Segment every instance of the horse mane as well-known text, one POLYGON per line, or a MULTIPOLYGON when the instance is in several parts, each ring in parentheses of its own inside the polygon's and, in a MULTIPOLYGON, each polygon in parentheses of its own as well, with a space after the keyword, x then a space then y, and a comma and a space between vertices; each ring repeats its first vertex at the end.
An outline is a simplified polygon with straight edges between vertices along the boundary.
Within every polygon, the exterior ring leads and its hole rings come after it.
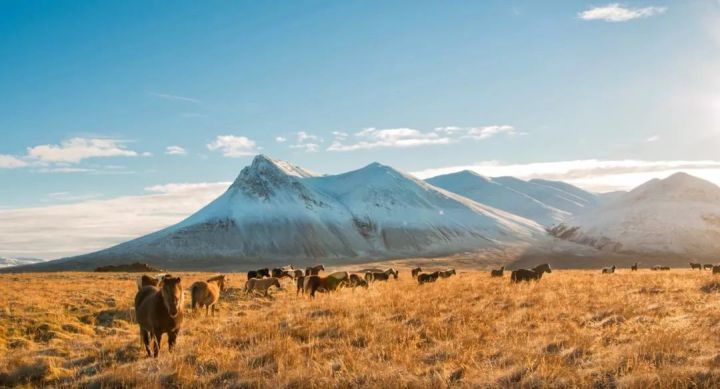
POLYGON ((206 280, 206 282, 211 282, 224 281, 225 275, 216 275, 206 280))

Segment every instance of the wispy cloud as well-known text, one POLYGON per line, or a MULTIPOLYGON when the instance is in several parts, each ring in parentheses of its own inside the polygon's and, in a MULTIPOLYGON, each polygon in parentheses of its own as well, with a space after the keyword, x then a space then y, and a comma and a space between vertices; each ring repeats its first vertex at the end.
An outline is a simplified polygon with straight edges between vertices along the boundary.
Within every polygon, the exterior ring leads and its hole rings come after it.
POLYGON ((651 143, 656 142, 661 139, 659 135, 653 135, 648 137, 645 140, 646 143, 651 143))
POLYGON ((303 150, 307 152, 315 152, 319 150, 320 144, 324 141, 321 137, 308 133, 304 131, 300 131, 296 133, 296 143, 290 146, 290 148, 303 150))
POLYGON ((220 135, 211 143, 207 144, 207 148, 212 151, 220 151, 224 157, 237 157, 250 156, 258 153, 260 149, 256 144, 256 142, 244 136, 224 135, 220 135))
POLYGON ((632 8, 624 6, 618 3, 613 3, 604 6, 596 7, 578 13, 578 18, 585 20, 599 20, 609 22, 626 22, 634 19, 645 18, 664 13, 667 9, 667 7, 659 7, 653 6, 641 8, 632 8))
POLYGON ((27 149, 27 157, 38 162, 49 163, 78 163, 85 159, 103 157, 134 157, 140 154, 127 148, 127 141, 115 139, 95 138, 73 138, 68 140, 63 141, 58 145, 48 144, 31 147, 27 149))
POLYGON ((176 95, 172 94, 152 92, 147 92, 152 96, 157 97, 163 99, 176 101, 187 102, 196 104, 200 104, 202 102, 199 100, 194 98, 176 95))
POLYGON ((26 167, 28 163, 14 156, 10 155, 4 155, 0 154, 0 169, 10 169, 26 167))
POLYGON ((165 150, 165 154, 169 155, 173 155, 182 156, 187 155, 187 152, 183 147, 175 145, 170 145, 172 146, 167 146, 165 150))
POLYGON ((83 193, 79 194, 65 191, 66 192, 57 192, 49 193, 47 196, 48 201, 70 202, 84 201, 98 198, 102 196, 101 194, 93 192, 89 193, 83 193))
POLYGON ((286 138, 282 136, 278 136, 274 138, 277 143, 283 143, 287 141, 287 138, 286 138))
POLYGON ((366 150, 378 148, 406 148, 433 145, 444 145, 458 142, 464 139, 477 140, 484 140, 500 134, 513 135, 521 134, 513 127, 508 125, 494 125, 482 127, 460 127, 454 126, 438 127, 431 131, 423 131, 411 128, 397 128, 387 129, 367 128, 355 133, 351 136, 343 132, 334 132, 334 139, 327 149, 329 151, 345 151, 366 150))
POLYGON ((590 159, 580 160, 518 164, 507 164, 497 161, 485 161, 467 165, 455 166, 417 171, 413 173, 416 177, 425 178, 467 170, 491 177, 504 176, 512 176, 524 179, 540 178, 564 181, 594 191, 628 190, 652 178, 663 177, 681 171, 701 177, 720 184, 720 161, 709 160, 703 161, 683 161, 603 160, 590 159))
MULTIPOLYGON (((40 207, 16 209, 0 209, 0 256, 11 257, 19 256, 36 257, 49 259, 85 253, 108 247, 171 225, 180 221, 218 196, 227 188, 228 183, 202 183, 200 184, 168 184, 147 188, 149 194, 137 196, 128 196, 102 200, 91 200, 40 207)), ((74 194, 66 192, 56 192, 55 197, 69 197, 74 194)))

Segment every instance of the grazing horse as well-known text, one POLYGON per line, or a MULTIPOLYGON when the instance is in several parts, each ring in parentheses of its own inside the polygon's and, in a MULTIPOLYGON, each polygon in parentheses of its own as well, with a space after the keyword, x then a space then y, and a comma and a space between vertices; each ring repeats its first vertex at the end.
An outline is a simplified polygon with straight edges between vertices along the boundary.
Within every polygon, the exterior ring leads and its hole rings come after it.
POLYGON ((705 269, 712 269, 713 267, 713 265, 711 264, 704 264, 703 267, 705 269))
POLYGON ((309 293, 312 298, 314 298, 317 291, 324 292, 330 292, 336 290, 348 282, 331 277, 321 277, 317 275, 312 275, 310 276, 306 276, 304 279, 303 289, 304 293, 309 293))
POLYGON ((224 275, 219 275, 208 279, 207 281, 200 281, 196 282, 191 285, 191 305, 194 312, 197 306, 206 308, 206 317, 208 314, 208 309, 210 309, 213 317, 215 313, 215 307, 220 297, 220 292, 224 291, 226 279, 224 275))
POLYGON ((610 274, 614 273, 616 268, 614 264, 613 266, 609 267, 602 268, 602 274, 610 274))
POLYGON ((660 265, 659 270, 664 271, 669 271, 670 269, 670 267, 668 266, 661 266, 660 265))
POLYGON ((318 275, 321 270, 324 271, 325 271, 324 265, 320 264, 312 267, 307 267, 305 271, 305 276, 316 275, 318 275))
POLYGON ((364 288, 367 289, 368 287, 368 282, 356 274, 350 274, 349 279, 349 286, 353 288, 353 289, 359 286, 364 288))
POLYGON ((701 270, 702 270, 702 265, 699 263, 695 263, 691 262, 689 263, 692 270, 696 269, 701 270))
POLYGON ((418 284, 423 285, 421 284, 427 283, 434 282, 438 279, 440 275, 438 271, 436 271, 432 273, 423 273, 419 274, 417 278, 418 284))
POLYGON ((413 279, 417 278, 417 276, 422 270, 422 268, 420 267, 416 267, 412 269, 411 270, 411 274, 413 279))
POLYGON ((151 356, 150 344, 152 339, 153 350, 152 356, 157 357, 159 353, 163 333, 168 333, 168 348, 171 352, 175 344, 183 319, 183 308, 184 296, 180 277, 166 277, 156 286, 145 286, 135 295, 135 306, 136 318, 139 328, 142 341, 148 356, 151 356))
POLYGON ((264 269, 252 270, 247 272, 247 279, 249 280, 253 278, 258 278, 269 277, 271 276, 268 268, 262 268, 264 269))
POLYGON ((369 271, 365 273, 365 280, 369 282, 378 281, 386 281, 390 279, 390 276, 393 276, 394 279, 398 279, 398 271, 393 268, 389 268, 384 271, 369 271))
POLYGON ((245 292, 248 293, 255 291, 263 292, 264 297, 268 295, 268 291, 271 286, 275 286, 279 289, 282 290, 280 283, 278 278, 274 277, 262 279, 251 279, 246 282, 244 288, 245 292))
POLYGON ((491 270, 491 277, 503 277, 504 273, 504 266, 499 269, 495 269, 491 270))
POLYGON ((638 262, 635 262, 631 267, 631 271, 637 271, 638 269, 638 262))
POLYGON ((439 271, 439 276, 442 278, 448 278, 452 276, 452 275, 456 275, 456 272, 454 268, 449 269, 444 271, 439 271))
POLYGON ((512 271, 511 276, 511 281, 516 282, 536 280, 540 280, 544 272, 552 273, 551 269, 549 264, 543 264, 531 269, 519 269, 512 271))
POLYGON ((271 276, 277 278, 284 278, 282 277, 294 278, 294 270, 289 270, 282 268, 273 268, 271 272, 271 276))

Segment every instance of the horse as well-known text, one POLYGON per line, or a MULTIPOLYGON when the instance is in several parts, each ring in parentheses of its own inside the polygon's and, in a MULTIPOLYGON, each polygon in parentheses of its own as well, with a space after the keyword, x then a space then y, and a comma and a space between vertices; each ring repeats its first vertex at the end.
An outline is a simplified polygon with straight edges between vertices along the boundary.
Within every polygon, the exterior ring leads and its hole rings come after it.
POLYGON ((602 274, 610 274, 614 273, 616 268, 614 264, 613 266, 609 267, 602 268, 602 274))
POLYGON ((715 264, 712 268, 712 274, 715 274, 720 273, 720 266, 716 265, 715 264))
POLYGON ((348 284, 350 276, 349 272, 345 271, 337 271, 339 272, 334 272, 328 275, 327 277, 331 277, 336 279, 339 281, 343 281, 348 284))
POLYGON ((693 270, 695 269, 702 270, 702 265, 699 263, 697 263, 689 262, 691 269, 693 270))
POLYGON ((412 269, 411 270, 411 274, 413 279, 417 278, 417 276, 422 270, 422 268, 420 267, 416 267, 412 269))
POLYGON ((638 264, 636 261, 631 267, 631 271, 637 271, 638 269, 638 264))
POLYGON ((273 268, 271 272, 271 276, 277 278, 284 278, 282 277, 294 278, 293 274, 294 270, 289 270, 282 268, 273 268))
POLYGON ((390 275, 394 277, 394 279, 398 279, 398 271, 393 268, 389 268, 384 271, 370 271, 366 272, 364 277, 367 282, 378 281, 386 281, 390 279, 390 275))
POLYGON ((418 274, 417 278, 418 284, 422 285, 422 284, 431 282, 435 282, 439 277, 439 271, 436 271, 432 273, 424 273, 418 274))
POLYGON ((153 349, 152 356, 157 357, 159 353, 163 333, 168 333, 168 349, 172 351, 183 321, 183 310, 184 296, 180 277, 166 277, 156 286, 146 286, 137 292, 134 302, 137 322, 139 326, 140 336, 148 356, 151 357, 150 342, 152 338, 153 349))
POLYGON ((442 278, 448 278, 452 276, 452 275, 456 275, 456 272, 454 268, 449 269, 444 271, 439 271, 439 276, 442 278))
POLYGON ((321 270, 324 271, 325 271, 324 265, 320 264, 312 267, 307 267, 305 271, 305 276, 316 275, 318 275, 321 270))
POLYGON ((350 274, 349 277, 349 286, 353 288, 353 289, 359 286, 364 288, 367 289, 368 287, 368 282, 356 274, 350 274))
POLYGON ((253 278, 258 278, 269 277, 271 276, 268 268, 262 268, 264 269, 252 270, 247 272, 247 279, 249 280, 253 278))
POLYGON ((278 278, 274 277, 259 279, 251 279, 246 282, 244 288, 244 292, 249 293, 255 291, 259 291, 263 292, 264 297, 268 295, 269 288, 272 286, 276 286, 278 289, 282 290, 280 283, 278 278))
POLYGON ((546 272, 549 273, 553 273, 549 265, 550 264, 543 264, 539 265, 532 269, 519 269, 512 271, 511 276, 511 281, 516 282, 536 280, 540 280, 542 278, 542 274, 546 272))
POLYGON ((301 275, 295 278, 296 288, 297 286, 296 296, 300 294, 301 290, 304 294, 304 282, 305 276, 303 275, 301 275))
POLYGON ((704 270, 707 269, 712 269, 713 267, 713 265, 711 264, 704 264, 703 266, 704 270))
POLYGON ((303 289, 304 293, 309 293, 312 298, 314 298, 317 291, 324 292, 330 292, 336 290, 340 287, 346 284, 346 281, 341 280, 331 277, 321 277, 317 275, 312 275, 304 277, 303 289))
POLYGON ((498 269, 492 269, 491 272, 491 277, 503 277, 504 273, 504 266, 498 269))
POLYGON ((299 269, 295 269, 291 271, 290 272, 291 277, 296 280, 299 278, 304 276, 304 271, 299 269))
POLYGON ((669 271, 670 269, 670 267, 668 266, 661 266, 660 265, 659 270, 664 271, 669 271))
POLYGON ((197 306, 206 308, 206 317, 208 314, 208 309, 210 309, 213 317, 215 313, 215 307, 220 297, 220 292, 224 291, 226 279, 224 275, 218 275, 208 279, 207 281, 197 281, 191 285, 191 305, 194 312, 197 306))

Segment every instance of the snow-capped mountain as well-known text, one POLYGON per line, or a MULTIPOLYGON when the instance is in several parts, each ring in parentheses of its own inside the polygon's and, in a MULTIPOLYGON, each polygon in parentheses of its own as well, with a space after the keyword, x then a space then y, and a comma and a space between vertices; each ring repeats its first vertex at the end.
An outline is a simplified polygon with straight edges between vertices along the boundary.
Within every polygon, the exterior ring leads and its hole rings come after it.
POLYGON ((593 207, 597 204, 596 196, 572 185, 556 181, 540 180, 523 181, 512 177, 504 177, 494 178, 486 177, 470 171, 459 172, 435 177, 426 180, 431 184, 445 189, 476 201, 535 221, 543 226, 553 226, 567 219, 575 212, 584 211, 593 207))
POLYGON ((333 176, 318 176, 298 167, 260 155, 242 171, 225 193, 197 212, 178 224, 134 240, 94 253, 38 265, 38 269, 86 269, 102 264, 140 261, 167 268, 201 269, 216 268, 245 268, 255 263, 308 263, 318 261, 337 262, 415 256, 433 256, 508 245, 525 244, 545 235, 542 227, 533 221, 484 205, 438 188, 377 163, 349 173, 333 176))
POLYGON ((677 173, 665 179, 653 179, 629 192, 616 195, 606 203, 586 213, 577 215, 564 223, 549 230, 554 235, 563 239, 592 246, 607 252, 628 253, 642 255, 657 255, 708 258, 716 261, 720 252, 720 187, 709 182, 683 173, 677 173))
POLYGON ((0 268, 10 267, 15 266, 19 266, 36 263, 43 262, 43 260, 38 258, 26 258, 22 257, 16 258, 10 258, 0 257, 0 268))

